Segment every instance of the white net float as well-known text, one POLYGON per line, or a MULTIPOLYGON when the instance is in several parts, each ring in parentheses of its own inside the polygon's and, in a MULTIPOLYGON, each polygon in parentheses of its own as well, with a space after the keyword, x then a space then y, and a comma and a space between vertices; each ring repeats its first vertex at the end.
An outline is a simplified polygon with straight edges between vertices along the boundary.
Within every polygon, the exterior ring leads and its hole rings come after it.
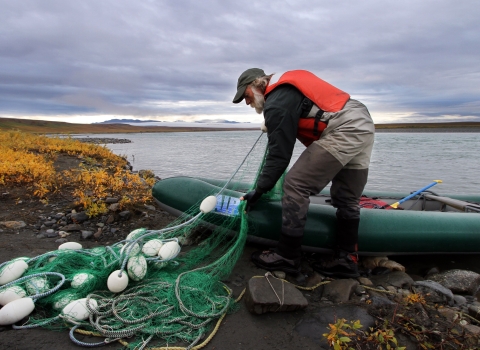
POLYGON ((212 211, 216 206, 217 202, 217 200, 216 196, 208 196, 201 202, 200 207, 200 211, 204 213, 208 213, 212 211))
POLYGON ((2 267, 0 271, 0 285, 3 285, 13 281, 21 277, 28 268, 28 264, 22 259, 16 259, 2 267))
POLYGON ((27 316, 34 310, 35 306, 31 298, 21 298, 10 302, 0 309, 0 325, 10 325, 15 323, 27 316))
POLYGON ((144 256, 140 255, 139 255, 129 258, 127 265, 127 271, 128 275, 131 279, 135 281, 139 281, 143 279, 145 276, 147 272, 147 262, 144 256))
POLYGON ((0 291, 0 305, 5 305, 12 301, 19 299, 20 299, 26 296, 26 291, 22 288, 19 286, 14 285, 0 291))
POLYGON ((127 274, 126 271, 118 270, 116 270, 110 274, 107 281, 107 286, 110 291, 114 293, 117 293, 122 291, 127 287, 129 279, 127 274), (119 276, 120 274, 121 272, 121 276, 119 276))
MULTIPOLYGON (((87 297, 82 299, 74 300, 64 307, 62 311, 62 315, 68 320, 73 321, 80 321, 85 320, 89 317, 90 313, 87 307, 87 297)), ((94 298, 89 300, 89 305, 91 309, 96 309, 98 306, 97 302, 94 298)))

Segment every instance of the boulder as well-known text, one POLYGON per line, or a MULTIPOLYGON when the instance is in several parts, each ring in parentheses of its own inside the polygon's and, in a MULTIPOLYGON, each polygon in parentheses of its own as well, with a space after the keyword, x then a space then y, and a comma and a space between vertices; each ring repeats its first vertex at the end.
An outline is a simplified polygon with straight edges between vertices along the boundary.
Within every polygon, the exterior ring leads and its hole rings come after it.
POLYGON ((381 286, 385 288, 389 286, 393 286, 397 288, 408 289, 413 285, 414 281, 409 275, 404 272, 400 271, 394 271, 390 273, 385 275, 380 275, 370 276, 370 280, 372 281, 375 286, 381 286))
POLYGON ((111 224, 115 222, 115 216, 111 214, 109 215, 108 216, 106 222, 106 224, 111 224))
POLYGON ((445 287, 437 282, 429 280, 423 281, 418 281, 414 283, 414 288, 420 292, 426 295, 426 301, 433 303, 442 303, 447 302, 453 304, 454 296, 451 290, 445 287))
POLYGON ((102 236, 103 232, 101 228, 100 227, 94 235, 94 238, 97 239, 98 239, 102 236))
POLYGON ((81 235, 83 239, 87 239, 93 236, 95 234, 91 231, 83 230, 81 231, 81 235))
POLYGON ((77 224, 70 224, 63 227, 62 226, 62 231, 68 232, 75 231, 81 231, 83 227, 81 225, 77 224))
POLYGON ((114 203, 112 204, 107 208, 112 212, 114 212, 119 210, 120 206, 120 204, 118 203, 114 203))
POLYGON ((480 306, 476 305, 469 305, 468 310, 468 314, 478 320, 480 319, 480 306))
POLYGON ((459 316, 458 311, 454 309, 447 307, 443 307, 445 308, 439 308, 438 310, 439 314, 440 314, 446 318, 449 322, 454 322, 459 316))
POLYGON ((22 228, 26 226, 26 223, 23 221, 2 221, 1 220, 0 225, 5 227, 8 229, 18 229, 22 228))
POLYGON ((290 283, 277 279, 270 275, 268 278, 256 277, 251 278, 248 282, 245 297, 245 302, 247 310, 254 314, 261 314, 269 312, 292 311, 305 308, 309 305, 303 294, 290 283))
POLYGON ((108 204, 110 204, 117 203, 119 199, 114 197, 108 197, 105 199, 105 203, 108 204))
POLYGON ((393 307, 396 303, 388 298, 388 295, 383 293, 374 292, 370 292, 370 299, 369 297, 370 303, 370 307, 373 308, 386 308, 393 307))
POLYGON ((88 215, 84 212, 80 212, 78 213, 74 213, 71 215, 71 219, 72 219, 74 223, 82 223, 88 220, 89 219, 88 215))
POLYGON ((156 210, 155 206, 151 205, 149 205, 145 204, 144 206, 149 210, 154 211, 156 210))
POLYGON ((359 282, 353 279, 339 279, 331 282, 325 285, 323 291, 322 298, 325 298, 335 303, 343 303, 348 301, 353 293, 354 293, 355 289, 359 284, 359 282))
POLYGON ((455 305, 460 306, 464 305, 468 302, 467 301, 465 297, 461 295, 456 294, 455 293, 454 298, 455 305))
POLYGON ((480 285, 480 274, 471 271, 465 270, 454 269, 452 270, 448 270, 444 272, 433 274, 429 276, 429 280, 437 282, 446 288, 450 289, 453 293, 466 294, 474 295, 478 289, 480 285))
POLYGON ((56 220, 48 220, 44 222, 44 225, 48 227, 50 227, 54 225, 55 223, 56 225, 56 220))
POLYGON ((371 280, 365 277, 358 277, 357 279, 361 285, 368 286, 373 286, 373 284, 371 280))
POLYGON ((123 220, 129 220, 131 218, 132 214, 130 211, 126 210, 127 211, 123 211, 119 213, 119 217, 123 220))

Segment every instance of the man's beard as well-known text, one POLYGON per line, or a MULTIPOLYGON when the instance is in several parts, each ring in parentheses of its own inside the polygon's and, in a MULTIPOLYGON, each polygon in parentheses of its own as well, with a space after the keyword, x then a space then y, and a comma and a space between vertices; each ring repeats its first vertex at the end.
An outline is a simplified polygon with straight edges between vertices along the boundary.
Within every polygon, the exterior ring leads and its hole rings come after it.
POLYGON ((265 101, 264 96, 257 88, 253 87, 252 86, 252 90, 254 97, 254 101, 251 102, 250 106, 255 109, 258 114, 260 114, 263 112, 264 106, 265 101))

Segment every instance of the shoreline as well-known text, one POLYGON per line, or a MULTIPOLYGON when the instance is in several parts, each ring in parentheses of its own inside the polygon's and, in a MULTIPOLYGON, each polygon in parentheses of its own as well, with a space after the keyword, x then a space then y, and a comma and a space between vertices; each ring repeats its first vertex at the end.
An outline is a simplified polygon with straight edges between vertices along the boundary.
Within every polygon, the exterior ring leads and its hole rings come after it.
POLYGON ((461 127, 459 128, 376 128, 375 132, 378 133, 480 133, 480 128, 473 128, 461 127))
MULTIPOLYGON (((375 125, 375 133, 480 133, 480 127, 431 127, 413 128, 407 127, 391 128, 375 125)), ((155 130, 147 131, 141 131, 133 130, 135 131, 103 132, 99 132, 95 131, 83 133, 67 134, 71 136, 89 134, 93 135, 100 134, 135 134, 139 133, 141 134, 145 133, 184 132, 214 132, 218 131, 222 132, 241 131, 259 131, 259 128, 214 128, 210 129, 202 128, 194 128, 170 127, 170 130, 166 131, 159 131, 155 130)), ((59 134, 51 134, 55 136, 59 134)))
POLYGON ((117 144, 132 143, 132 141, 128 139, 112 138, 97 138, 84 137, 80 138, 74 138, 74 139, 84 143, 89 143, 101 145, 99 144, 117 144))
MULTIPOLYGON (((374 129, 376 133, 480 133, 480 128, 409 128, 378 128, 374 129)), ((93 131, 79 134, 67 134, 84 142, 89 142, 89 138, 88 137, 76 138, 75 135, 83 135, 88 134, 92 135, 103 134, 132 134, 155 133, 163 133, 166 131, 130 131, 108 132, 97 132, 93 131)), ((197 132, 226 131, 224 132, 233 131, 258 131, 258 129, 226 129, 220 128, 213 130, 185 130, 182 128, 178 128, 182 130, 173 130, 176 128, 172 128, 172 130, 167 132, 197 132)), ((127 143, 132 141, 125 139, 126 142, 111 142, 114 143, 127 143)), ((109 138, 92 138, 90 140, 105 139, 111 139, 109 138)), ((50 136, 57 136, 60 134, 50 134, 50 136)), ((123 139, 111 138, 117 140, 121 140, 123 139)))
MULTIPOLYGON (((175 132, 228 131, 258 131, 260 127, 252 125, 251 127, 211 126, 188 126, 184 125, 172 126, 161 125, 157 126, 151 126, 133 125, 120 123, 116 124, 84 124, 13 118, 0 118, 0 131, 10 131, 14 130, 25 132, 40 134, 57 134, 64 135, 87 134, 144 133, 175 132)), ((441 123, 405 123, 375 124, 376 132, 438 132, 442 133, 449 132, 475 133, 480 131, 480 122, 445 122, 441 123)))

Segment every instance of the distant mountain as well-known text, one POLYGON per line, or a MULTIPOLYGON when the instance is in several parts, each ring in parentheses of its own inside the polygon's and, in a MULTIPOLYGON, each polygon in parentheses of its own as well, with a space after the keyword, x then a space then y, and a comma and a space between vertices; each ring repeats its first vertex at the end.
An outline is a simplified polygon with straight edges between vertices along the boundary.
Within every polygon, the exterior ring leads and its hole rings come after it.
POLYGON ((162 122, 164 123, 155 122, 153 126, 146 123, 132 125, 123 122, 127 119, 119 119, 120 122, 110 121, 110 123, 78 124, 74 123, 39 120, 34 120, 19 118, 8 118, 0 117, 0 133, 5 131, 14 130, 25 132, 48 134, 84 134, 127 133, 150 132, 181 132, 204 131, 212 131, 251 130, 255 129, 254 124, 247 124, 245 127, 240 124, 220 124, 215 125, 209 124, 184 123, 162 122))
MULTIPOLYGON (((159 123, 163 121, 153 120, 148 120, 128 119, 112 119, 101 122, 96 122, 91 124, 126 124, 147 123, 159 123)), ((220 123, 235 124, 239 124, 240 122, 221 119, 202 119, 204 120, 200 120, 193 122, 196 123, 220 123)), ((186 122, 183 120, 177 120, 174 122, 180 122, 178 123, 186 122)))
POLYGON ((112 119, 101 122, 96 122, 91 124, 128 124, 137 123, 156 122, 160 122, 162 121, 154 120, 147 120, 129 119, 112 119))
POLYGON ((225 120, 221 119, 202 119, 204 120, 195 121, 195 123, 222 123, 237 124, 241 122, 225 120))

